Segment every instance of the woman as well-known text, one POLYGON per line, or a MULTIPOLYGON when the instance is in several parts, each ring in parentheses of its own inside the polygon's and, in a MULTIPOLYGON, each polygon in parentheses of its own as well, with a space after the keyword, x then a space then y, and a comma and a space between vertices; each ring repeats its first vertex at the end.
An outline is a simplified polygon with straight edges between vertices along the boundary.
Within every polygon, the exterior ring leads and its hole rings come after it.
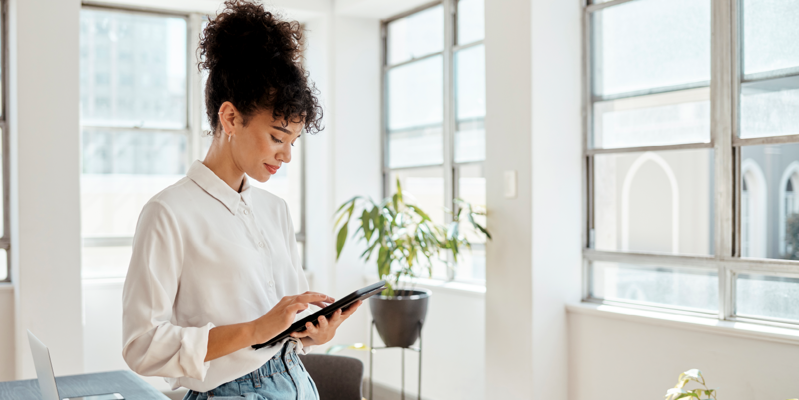
POLYGON ((275 346, 254 350, 251 345, 265 342, 290 326, 299 313, 307 315, 309 303, 322 307, 335 300, 323 294, 310 292, 300 263, 289 211, 284 200, 249 185, 248 178, 265 182, 285 163, 291 162, 291 148, 302 132, 319 132, 322 114, 313 86, 300 63, 302 31, 298 23, 283 22, 259 5, 248 1, 227 0, 223 11, 205 27, 200 44, 203 61, 199 64, 209 72, 205 96, 208 116, 214 140, 203 162, 195 161, 183 179, 153 197, 142 210, 134 237, 133 252, 123 292, 123 356, 130 368, 141 375, 165 377, 174 390, 182 386, 190 389, 185 399, 240 397, 251 399, 318 399, 317 389, 296 355, 308 352, 311 347, 331 341, 338 326, 358 308, 360 302, 345 312, 339 311, 329 319, 320 318, 318 328, 309 323, 306 330, 275 346))

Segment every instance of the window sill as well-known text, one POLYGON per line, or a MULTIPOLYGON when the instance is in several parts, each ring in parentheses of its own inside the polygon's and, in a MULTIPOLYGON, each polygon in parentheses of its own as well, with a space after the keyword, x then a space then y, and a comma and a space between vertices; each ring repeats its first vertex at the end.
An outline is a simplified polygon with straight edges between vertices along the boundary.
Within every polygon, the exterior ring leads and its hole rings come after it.
MULTIPOLYGON (((448 281, 424 278, 417 278, 412 281, 404 279, 401 281, 402 283, 431 290, 435 292, 442 291, 460 295, 466 295, 480 298, 484 298, 486 290, 485 286, 476 284, 454 281, 448 281)), ((368 283, 373 283, 379 280, 378 275, 368 274, 364 276, 368 283)))
POLYGON ((751 339, 755 339, 788 344, 799 345, 799 329, 793 329, 743 322, 726 321, 710 318, 691 316, 646 310, 599 304, 584 302, 576 304, 567 304, 566 308, 569 313, 609 318, 631 322, 648 324, 673 328, 751 339))
POLYGON ((0 283, 0 292, 11 291, 15 290, 14 289, 14 284, 10 282, 4 282, 0 283))

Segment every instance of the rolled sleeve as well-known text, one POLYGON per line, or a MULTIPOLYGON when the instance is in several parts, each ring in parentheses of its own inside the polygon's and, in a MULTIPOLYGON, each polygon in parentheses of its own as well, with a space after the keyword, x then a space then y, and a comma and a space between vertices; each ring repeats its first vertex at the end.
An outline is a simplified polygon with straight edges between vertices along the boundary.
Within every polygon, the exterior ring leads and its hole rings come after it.
POLYGON ((173 309, 183 262, 182 242, 176 219, 169 208, 156 200, 150 200, 141 213, 134 238, 132 257, 123 289, 123 357, 130 368, 140 375, 174 378, 187 377, 203 381, 211 363, 204 361, 207 354, 209 332, 214 326, 213 322, 199 327, 184 327, 173 324, 173 309))

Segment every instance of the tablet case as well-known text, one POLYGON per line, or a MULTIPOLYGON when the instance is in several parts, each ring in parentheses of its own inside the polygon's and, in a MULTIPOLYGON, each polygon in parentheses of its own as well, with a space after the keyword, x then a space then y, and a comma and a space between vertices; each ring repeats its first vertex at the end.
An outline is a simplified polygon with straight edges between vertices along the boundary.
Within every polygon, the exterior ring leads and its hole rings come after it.
POLYGON ((317 326, 319 317, 323 315, 328 318, 334 314, 339 309, 344 310, 354 303, 359 300, 364 300, 382 291, 386 288, 386 281, 381 281, 358 290, 304 318, 295 322, 287 329, 275 337, 264 343, 254 345, 250 346, 255 349, 271 346, 277 344, 294 332, 300 332, 306 330, 305 323, 310 322, 317 326))

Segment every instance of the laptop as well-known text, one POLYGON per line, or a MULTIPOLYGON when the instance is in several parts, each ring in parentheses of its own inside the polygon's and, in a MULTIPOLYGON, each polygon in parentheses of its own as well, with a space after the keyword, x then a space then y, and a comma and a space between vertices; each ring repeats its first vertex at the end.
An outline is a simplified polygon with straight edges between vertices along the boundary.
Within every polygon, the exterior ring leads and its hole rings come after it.
POLYGON ((40 389, 42 400, 119 400, 124 398, 121 394, 117 393, 94 395, 88 395, 80 397, 60 398, 56 383, 48 348, 28 330, 28 335, 40 389))

